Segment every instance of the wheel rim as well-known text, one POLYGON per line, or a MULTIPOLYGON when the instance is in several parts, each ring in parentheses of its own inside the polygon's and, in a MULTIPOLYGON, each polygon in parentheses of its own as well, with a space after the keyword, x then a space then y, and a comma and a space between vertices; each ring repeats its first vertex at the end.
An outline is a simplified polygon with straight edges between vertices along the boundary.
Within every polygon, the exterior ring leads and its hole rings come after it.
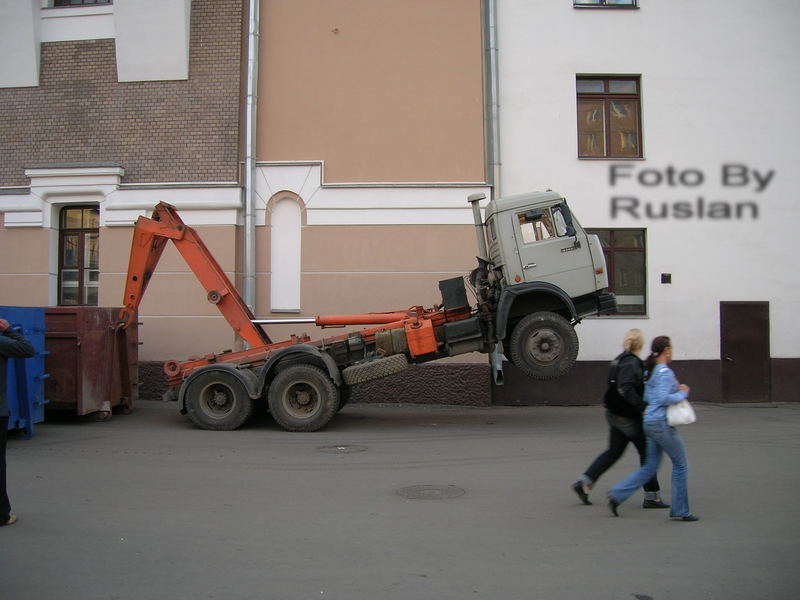
POLYGON ((215 419, 223 419, 228 416, 233 412, 235 405, 235 395, 233 389, 227 385, 219 382, 215 382, 205 386, 201 391, 199 397, 199 405, 204 414, 210 418, 215 419))
POLYGON ((321 403, 321 395, 316 385, 308 381, 297 381, 289 386, 284 393, 283 398, 283 403, 285 411, 294 418, 303 419, 311 417, 320 409, 321 403))
POLYGON ((544 365, 551 364, 559 359, 562 353, 563 347, 563 341, 561 337, 554 329, 546 328, 542 328, 532 333, 526 344, 526 353, 534 362, 544 365))

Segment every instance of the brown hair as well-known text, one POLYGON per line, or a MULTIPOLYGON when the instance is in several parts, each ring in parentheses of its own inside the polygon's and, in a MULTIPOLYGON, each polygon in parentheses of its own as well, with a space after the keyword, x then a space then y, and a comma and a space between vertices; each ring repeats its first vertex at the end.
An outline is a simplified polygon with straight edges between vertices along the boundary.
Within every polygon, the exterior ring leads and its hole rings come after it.
POLYGON ((651 344, 651 353, 647 358, 645 362, 645 368, 647 372, 647 377, 649 377, 655 364, 656 359, 666 348, 671 347, 671 341, 669 337, 665 336, 659 336, 654 338, 651 344))

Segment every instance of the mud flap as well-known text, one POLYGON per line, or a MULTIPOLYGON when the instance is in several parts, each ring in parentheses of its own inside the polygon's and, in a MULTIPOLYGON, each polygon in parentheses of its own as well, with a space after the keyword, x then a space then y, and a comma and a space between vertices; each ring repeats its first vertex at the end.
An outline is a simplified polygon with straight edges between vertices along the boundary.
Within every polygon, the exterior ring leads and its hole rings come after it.
POLYGON ((492 373, 493 381, 495 385, 500 386, 504 385, 504 377, 503 366, 504 356, 502 342, 495 345, 493 350, 489 354, 489 361, 492 373))

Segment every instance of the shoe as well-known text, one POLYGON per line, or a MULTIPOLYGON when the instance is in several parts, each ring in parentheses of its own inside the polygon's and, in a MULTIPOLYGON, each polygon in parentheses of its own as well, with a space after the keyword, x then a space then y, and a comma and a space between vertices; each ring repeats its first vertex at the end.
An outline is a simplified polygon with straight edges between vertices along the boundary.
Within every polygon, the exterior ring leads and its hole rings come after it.
POLYGON ((16 515, 12 514, 11 514, 6 522, 2 524, 2 526, 6 526, 15 524, 18 520, 16 515))
POLYGON ((643 509, 663 509, 668 508, 671 506, 665 503, 661 500, 653 500, 645 499, 643 502, 643 509))
POLYGON ((588 495, 584 491, 582 482, 579 481, 571 486, 573 490, 578 496, 584 505, 592 505, 592 502, 588 500, 588 495))
POLYGON ((609 508, 614 516, 619 517, 617 509, 619 506, 621 504, 614 499, 610 497, 608 499, 608 504, 609 508))
POLYGON ((677 517, 673 516, 670 517, 670 519, 675 521, 692 522, 698 521, 699 519, 698 517, 692 514, 688 514, 690 515, 681 516, 677 517))

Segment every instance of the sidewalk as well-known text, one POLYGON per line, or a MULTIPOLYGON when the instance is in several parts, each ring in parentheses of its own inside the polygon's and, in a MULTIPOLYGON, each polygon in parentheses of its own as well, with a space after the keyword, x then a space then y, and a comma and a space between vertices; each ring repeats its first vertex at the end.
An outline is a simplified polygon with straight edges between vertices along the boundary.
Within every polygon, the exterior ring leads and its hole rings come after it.
MULTIPOLYGON (((612 518, 603 501, 605 490, 637 465, 632 447, 592 493, 593 506, 581 506, 569 486, 604 446, 606 433, 601 407, 465 407, 348 405, 325 431, 310 434, 284 433, 265 414, 235 433, 197 430, 178 414, 174 403, 142 402, 131 415, 115 415, 111 422, 69 421, 41 423, 33 440, 9 440, 9 491, 19 523, 0 530, 0 597, 16 600, 276 599, 395 600, 424 599, 662 600, 792 598, 800 585, 796 561, 800 526, 795 507, 800 469, 800 405, 697 405, 698 423, 681 429, 690 459, 690 508, 702 518, 698 523, 669 522, 664 511, 642 510, 640 493, 621 507, 621 518, 612 518)), ((660 478, 664 489, 670 485, 667 459, 660 478)))

